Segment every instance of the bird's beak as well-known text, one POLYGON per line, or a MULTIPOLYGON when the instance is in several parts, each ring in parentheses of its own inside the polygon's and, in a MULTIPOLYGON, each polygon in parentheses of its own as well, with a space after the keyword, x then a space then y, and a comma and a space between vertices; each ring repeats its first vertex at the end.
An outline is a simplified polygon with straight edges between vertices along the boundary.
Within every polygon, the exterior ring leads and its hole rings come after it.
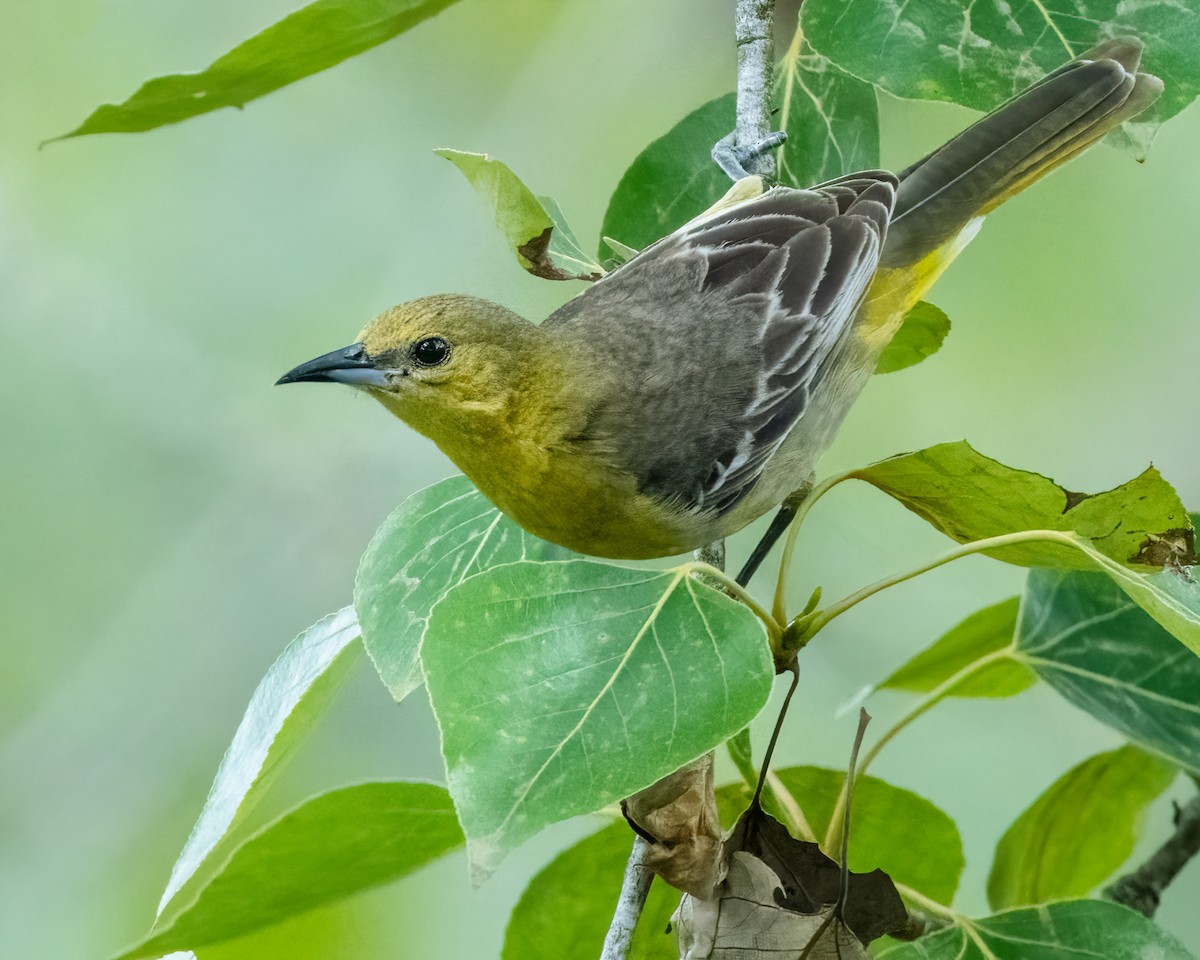
POLYGON ((312 382, 335 382, 354 386, 385 387, 387 383, 383 369, 379 369, 369 357, 362 342, 336 350, 294 367, 276 381, 276 385, 307 381, 312 382))

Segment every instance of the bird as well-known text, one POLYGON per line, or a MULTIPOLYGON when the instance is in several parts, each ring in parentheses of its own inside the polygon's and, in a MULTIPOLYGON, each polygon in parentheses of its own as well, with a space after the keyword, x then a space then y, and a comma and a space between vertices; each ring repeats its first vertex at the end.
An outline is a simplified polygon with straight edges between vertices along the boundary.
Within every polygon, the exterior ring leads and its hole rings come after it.
POLYGON ((803 501, 815 466, 907 313, 976 233, 984 215, 1151 105, 1163 91, 1161 80, 1139 70, 1143 44, 1124 36, 1103 42, 1050 73, 903 171, 856 171, 806 189, 774 186, 699 216, 611 271, 537 325, 495 302, 462 295, 431 295, 393 307, 370 321, 353 344, 294 367, 276 382, 341 382, 367 392, 395 416, 432 440, 499 510, 536 536, 580 553, 612 559, 642 559, 682 554, 734 533, 776 507, 779 512, 735 580, 744 586, 803 501))

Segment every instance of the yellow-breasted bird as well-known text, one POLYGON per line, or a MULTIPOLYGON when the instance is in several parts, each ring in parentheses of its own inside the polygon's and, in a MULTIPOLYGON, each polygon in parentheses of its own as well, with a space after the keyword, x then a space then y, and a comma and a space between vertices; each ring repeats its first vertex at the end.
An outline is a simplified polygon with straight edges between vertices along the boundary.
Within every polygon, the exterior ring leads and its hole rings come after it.
POLYGON ((1104 42, 1030 87, 902 173, 865 170, 804 190, 778 187, 700 217, 649 247, 536 325, 497 304, 461 295, 430 296, 394 307, 371 321, 354 344, 291 369, 279 382, 330 381, 363 388, 403 421, 433 440, 496 506, 532 533, 580 552, 614 558, 645 558, 682 553, 733 533, 775 506, 785 506, 738 579, 744 583, 792 515, 811 472, 908 311, 974 234, 983 215, 1150 105, 1163 90, 1159 79, 1138 71, 1142 44, 1125 38, 1104 42))

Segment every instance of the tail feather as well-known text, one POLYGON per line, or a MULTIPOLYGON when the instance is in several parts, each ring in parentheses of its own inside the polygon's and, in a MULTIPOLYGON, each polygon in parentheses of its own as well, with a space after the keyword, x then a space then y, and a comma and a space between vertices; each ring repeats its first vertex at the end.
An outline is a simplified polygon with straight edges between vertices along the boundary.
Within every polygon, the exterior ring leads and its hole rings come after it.
POLYGON ((1143 47, 1137 39, 1120 38, 1102 43, 1038 81, 931 154, 901 172, 896 207, 883 253, 882 265, 892 267, 913 264, 955 236, 973 218, 984 214, 1094 143, 1124 121, 1144 111, 1162 92, 1162 83, 1154 76, 1137 72, 1143 47))

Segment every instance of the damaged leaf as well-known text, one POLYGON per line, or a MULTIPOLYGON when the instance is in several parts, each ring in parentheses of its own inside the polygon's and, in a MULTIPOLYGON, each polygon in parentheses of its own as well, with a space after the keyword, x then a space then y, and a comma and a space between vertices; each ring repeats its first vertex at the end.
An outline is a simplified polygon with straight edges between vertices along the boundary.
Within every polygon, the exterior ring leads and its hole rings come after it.
MULTIPOLYGON (((947 814, 925 798, 873 776, 859 774, 855 779, 854 834, 847 861, 850 869, 880 867, 897 883, 906 885, 938 903, 949 904, 953 900, 964 865, 962 842, 955 823, 947 814), (905 832, 896 830, 896 822, 906 824, 905 832)), ((800 806, 818 837, 827 835, 845 780, 845 771, 811 766, 798 766, 777 770, 778 778, 800 806)))
MULTIPOLYGON (((856 471, 853 475, 877 487, 959 543, 1028 530, 1070 531, 1085 539, 1101 555, 1124 565, 1180 565, 1194 562, 1194 537, 1191 522, 1176 492, 1153 467, 1115 489, 1094 495, 1074 493, 1038 473, 1012 468, 980 454, 963 440, 899 455, 856 471)), ((1030 542, 988 551, 990 556, 1019 565, 1079 569, 1094 568, 1094 562, 1077 550, 1058 543, 1030 542)))
POLYGON ((878 358, 875 373, 880 374, 894 372, 913 366, 938 351, 950 330, 950 320, 940 308, 926 301, 919 301, 905 316, 900 327, 878 358))
POLYGON ((714 788, 714 757, 709 753, 628 798, 621 806, 626 818, 650 845, 642 862, 669 885, 702 899, 710 899, 720 878, 723 835, 714 788))
POLYGON ((825 906, 811 913, 797 913, 778 904, 780 879, 762 860, 746 852, 735 851, 731 855, 722 897, 718 900, 704 901, 685 896, 675 917, 680 933, 680 955, 688 960, 765 960, 777 957, 805 957, 811 960, 869 960, 870 954, 843 922, 838 921, 834 906, 825 906))
POLYGON ((705 901, 685 896, 677 916, 680 927, 681 950, 688 957, 733 960, 787 954, 813 957, 867 958, 864 945, 883 935, 904 933, 909 927, 909 918, 893 882, 881 869, 866 873, 845 872, 814 843, 794 839, 785 827, 754 804, 739 821, 725 846, 729 870, 716 900, 705 901))
POLYGON ((497 226, 522 267, 534 276, 554 280, 598 280, 604 273, 603 267, 583 252, 557 203, 551 199, 537 197, 507 165, 489 155, 444 148, 434 152, 452 162, 466 176, 494 217, 497 226))

